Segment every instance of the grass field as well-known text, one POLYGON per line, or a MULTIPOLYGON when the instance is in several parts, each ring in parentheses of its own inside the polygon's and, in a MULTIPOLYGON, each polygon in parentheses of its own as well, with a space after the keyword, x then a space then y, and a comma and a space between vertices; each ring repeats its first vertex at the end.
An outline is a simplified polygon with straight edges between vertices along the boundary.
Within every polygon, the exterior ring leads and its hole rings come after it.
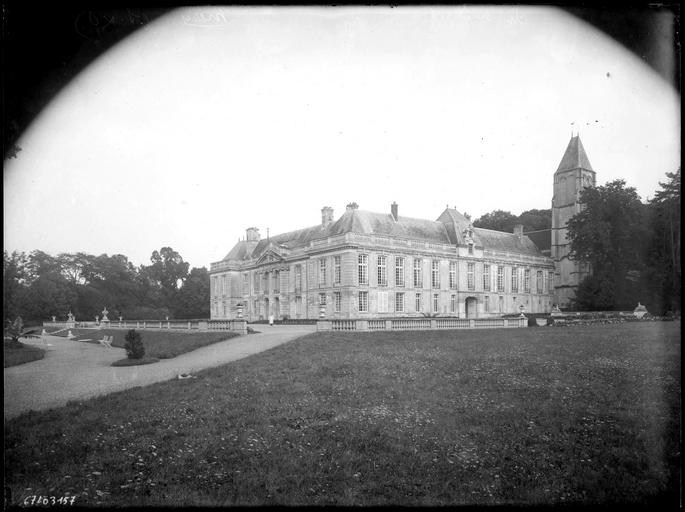
POLYGON ((3 358, 4 368, 6 368, 38 360, 44 358, 45 351, 41 348, 25 344, 20 342, 18 345, 14 344, 9 341, 3 341, 3 358))
POLYGON ((5 485, 10 487, 16 504, 29 495, 75 495, 75 504, 116 506, 151 505, 180 506, 270 505, 337 505, 582 504, 678 502, 680 459, 680 322, 651 322, 636 324, 440 332, 317 333, 236 362, 197 373, 197 379, 177 380, 129 390, 43 413, 29 413, 5 423, 5 485))
MULTIPOLYGON (((140 333, 145 349, 145 358, 169 359, 202 347, 237 336, 238 333, 231 332, 163 331, 143 330, 136 330, 140 333)), ((96 342, 105 335, 113 336, 112 346, 123 348, 125 344, 125 336, 129 330, 117 329, 70 329, 76 340, 90 339, 96 342)), ((61 336, 67 336, 67 330, 57 334, 61 336)))

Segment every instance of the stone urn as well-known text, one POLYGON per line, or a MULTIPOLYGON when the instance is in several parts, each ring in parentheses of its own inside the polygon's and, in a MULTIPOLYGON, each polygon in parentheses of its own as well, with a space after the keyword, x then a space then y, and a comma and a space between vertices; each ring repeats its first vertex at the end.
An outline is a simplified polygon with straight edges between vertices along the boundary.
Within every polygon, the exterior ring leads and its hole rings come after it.
POLYGON ((641 319, 645 316, 648 312, 645 306, 638 302, 638 304, 634 310, 633 313, 636 318, 641 319))

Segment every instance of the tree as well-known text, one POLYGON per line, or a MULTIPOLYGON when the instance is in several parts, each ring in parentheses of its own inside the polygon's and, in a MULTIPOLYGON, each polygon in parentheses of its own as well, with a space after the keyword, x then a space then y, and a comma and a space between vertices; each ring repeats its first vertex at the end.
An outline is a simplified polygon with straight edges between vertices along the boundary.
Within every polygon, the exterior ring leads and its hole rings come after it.
POLYGON ((681 288, 680 241, 681 215, 680 192, 681 186, 680 167, 676 173, 665 173, 669 181, 665 183, 659 183, 661 190, 657 191, 654 198, 649 202, 649 226, 651 237, 650 242, 647 246, 647 260, 649 264, 648 274, 644 284, 646 288, 652 290, 653 309, 662 313, 666 311, 680 311, 681 303, 681 288))
POLYGON ((534 231, 551 229, 552 217, 551 209, 539 210, 541 209, 531 209, 521 213, 518 218, 518 223, 524 225, 524 231, 534 231))
POLYGON ((473 223, 474 227, 484 228, 498 231, 502 231, 512 233, 514 227, 518 222, 518 218, 509 212, 500 210, 496 210, 486 214, 477 219, 473 223))
POLYGON ((616 180, 603 186, 586 188, 580 193, 581 212, 575 215, 568 223, 568 237, 571 242, 570 259, 590 264, 591 274, 580 286, 576 294, 577 308, 582 309, 632 309, 642 297, 639 282, 644 266, 644 241, 646 236, 645 221, 645 208, 634 188, 625 186, 625 180, 616 180))
POLYGON ((147 291, 147 297, 153 301, 158 307, 163 305, 169 308, 173 311, 178 300, 179 289, 187 277, 188 273, 189 264, 183 261, 181 255, 170 247, 163 247, 159 252, 155 250, 150 257, 152 265, 146 267, 142 266, 140 270, 141 275, 148 282, 147 291))
POLYGON ((127 355, 128 359, 141 359, 145 353, 145 349, 141 337, 140 333, 131 328, 125 336, 125 348, 127 355))
POLYGON ((5 324, 4 332, 11 338, 11 345, 15 347, 21 346, 19 339, 23 337, 24 338, 36 338, 40 337, 35 334, 35 330, 24 330, 24 325, 21 317, 17 317, 14 322, 7 320, 5 324))
POLYGON ((177 318, 208 318, 210 315, 210 279, 208 271, 205 267, 197 268, 192 268, 179 293, 174 316, 177 318))
POLYGON ((26 297, 27 291, 26 281, 27 273, 26 269, 27 259, 26 255, 22 252, 13 251, 10 255, 6 250, 3 253, 3 321, 5 322, 11 318, 16 317, 22 312, 26 297))

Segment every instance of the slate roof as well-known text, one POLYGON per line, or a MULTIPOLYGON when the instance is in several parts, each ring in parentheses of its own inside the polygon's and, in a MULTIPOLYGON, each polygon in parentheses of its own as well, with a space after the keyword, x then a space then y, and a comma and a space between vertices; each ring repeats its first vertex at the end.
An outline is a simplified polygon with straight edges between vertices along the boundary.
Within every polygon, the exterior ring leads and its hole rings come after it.
POLYGON ((541 230, 529 232, 524 233, 537 247, 543 253, 551 251, 551 229, 544 229, 546 230, 541 230))
MULTIPOLYGON (((348 210, 338 219, 325 228, 319 225, 270 237, 256 242, 239 241, 223 260, 234 260, 258 259, 273 244, 287 251, 307 247, 311 241, 347 233, 354 233, 416 240, 449 245, 464 244, 463 230, 470 225, 470 221, 455 209, 447 208, 436 221, 400 216, 396 222, 391 215, 355 209, 348 210)), ((526 237, 519 237, 513 234, 478 228, 473 228, 473 241, 478 246, 483 246, 487 249, 513 252, 541 256, 536 246, 526 237)))
POLYGON ((580 168, 593 171, 591 165, 578 135, 572 137, 563 156, 556 173, 572 170, 580 168))
POLYGON ((519 236, 512 233, 507 233, 481 228, 473 228, 474 232, 478 237, 485 250, 520 253, 535 256, 542 256, 536 245, 526 236, 519 236))

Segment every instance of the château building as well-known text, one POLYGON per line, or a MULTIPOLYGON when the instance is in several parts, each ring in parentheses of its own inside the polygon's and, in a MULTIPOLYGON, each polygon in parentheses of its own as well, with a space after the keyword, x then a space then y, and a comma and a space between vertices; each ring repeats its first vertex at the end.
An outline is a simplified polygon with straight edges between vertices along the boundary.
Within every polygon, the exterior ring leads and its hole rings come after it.
POLYGON ((245 238, 234 246, 224 259, 210 265, 211 319, 230 319, 241 315, 249 321, 269 318, 316 319, 322 314, 329 319, 442 316, 469 318, 497 316, 524 311, 532 313, 548 312, 555 302, 567 307, 578 284, 588 271, 568 258, 569 245, 566 236, 566 223, 580 208, 578 200, 581 187, 595 184, 595 176, 579 138, 575 136, 571 140, 554 177, 554 194, 552 202, 552 229, 528 233, 518 224, 512 234, 474 227, 469 217, 447 207, 434 221, 400 216, 398 204, 392 203, 389 212, 379 213, 361 210, 355 202, 348 204, 344 213, 336 219, 332 207, 321 208, 321 222, 314 226, 262 239, 256 227, 247 228, 245 238))

